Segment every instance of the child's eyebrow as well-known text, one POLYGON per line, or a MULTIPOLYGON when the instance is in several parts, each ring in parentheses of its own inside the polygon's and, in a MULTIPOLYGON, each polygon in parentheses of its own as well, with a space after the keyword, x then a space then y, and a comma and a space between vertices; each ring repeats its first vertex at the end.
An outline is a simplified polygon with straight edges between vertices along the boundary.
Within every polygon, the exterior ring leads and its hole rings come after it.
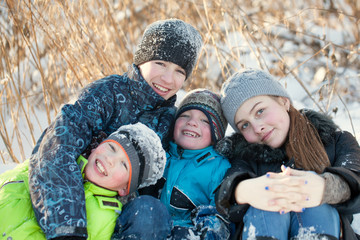
MULTIPOLYGON (((256 102, 251 109, 250 108, 249 115, 250 115, 258 105, 262 103, 262 101, 258 101, 260 102, 256 102)), ((236 126, 240 123, 244 121, 245 120, 241 119, 239 121, 235 123, 236 125, 236 126)))
POLYGON ((250 115, 252 112, 253 112, 257 105, 261 104, 263 102, 261 101, 258 102, 254 104, 254 105, 249 112, 250 115))

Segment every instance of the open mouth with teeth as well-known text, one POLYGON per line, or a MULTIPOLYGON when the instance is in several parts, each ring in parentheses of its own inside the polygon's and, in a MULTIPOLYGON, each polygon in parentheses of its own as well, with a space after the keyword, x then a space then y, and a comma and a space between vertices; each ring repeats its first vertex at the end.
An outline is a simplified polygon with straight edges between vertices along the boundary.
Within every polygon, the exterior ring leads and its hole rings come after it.
POLYGON ((153 86, 157 89, 163 92, 167 92, 170 90, 167 88, 165 88, 155 83, 153 83, 153 86))
POLYGON ((106 176, 108 175, 105 169, 105 168, 100 161, 96 160, 95 163, 97 168, 100 173, 106 176))
POLYGON ((194 132, 188 131, 183 131, 183 135, 197 138, 201 136, 200 135, 194 132))

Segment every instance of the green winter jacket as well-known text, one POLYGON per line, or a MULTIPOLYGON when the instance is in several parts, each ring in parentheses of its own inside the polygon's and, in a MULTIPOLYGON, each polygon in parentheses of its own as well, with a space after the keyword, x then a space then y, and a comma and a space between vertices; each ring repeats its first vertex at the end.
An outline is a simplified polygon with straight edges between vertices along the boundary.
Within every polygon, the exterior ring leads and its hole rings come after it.
MULTIPOLYGON (((38 224, 33 211, 30 197, 28 179, 28 170, 29 162, 28 160, 14 168, 0 175, 0 239, 11 239, 16 240, 20 239, 35 240, 46 239, 45 235, 38 224)), ((84 184, 86 204, 88 239, 110 239, 114 229, 116 220, 122 209, 122 203, 116 197, 118 192, 105 189, 85 180, 84 184)), ((78 162, 82 172, 87 164, 87 160, 80 155, 78 162)))

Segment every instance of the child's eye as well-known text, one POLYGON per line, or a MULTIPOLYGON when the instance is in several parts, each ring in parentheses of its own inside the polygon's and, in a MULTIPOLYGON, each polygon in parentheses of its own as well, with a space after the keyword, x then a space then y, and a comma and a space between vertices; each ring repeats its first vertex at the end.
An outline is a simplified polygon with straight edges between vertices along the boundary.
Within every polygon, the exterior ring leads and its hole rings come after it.
POLYGON ((258 115, 262 114, 264 110, 263 108, 261 109, 260 109, 255 113, 258 115))
POLYGON ((155 62, 155 64, 162 66, 165 66, 165 63, 161 62, 157 62, 159 61, 155 62))
POLYGON ((209 119, 202 119, 201 121, 207 124, 210 124, 208 120, 209 119))
POLYGON ((186 74, 184 70, 180 69, 178 70, 177 71, 177 72, 185 76, 186 76, 186 74))
POLYGON ((240 128, 241 131, 246 129, 249 125, 249 123, 245 123, 241 125, 240 128))
POLYGON ((187 114, 182 114, 178 117, 187 118, 190 116, 187 114))
POLYGON ((114 146, 110 143, 109 142, 109 146, 113 152, 116 152, 116 150, 114 146))
POLYGON ((128 170, 127 164, 124 162, 122 162, 122 163, 126 170, 128 170))

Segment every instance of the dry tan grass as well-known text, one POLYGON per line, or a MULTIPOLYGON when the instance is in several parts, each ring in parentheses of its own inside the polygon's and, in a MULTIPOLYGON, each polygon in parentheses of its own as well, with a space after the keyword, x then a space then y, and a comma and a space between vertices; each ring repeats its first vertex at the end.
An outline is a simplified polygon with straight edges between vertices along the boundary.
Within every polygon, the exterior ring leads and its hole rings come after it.
MULTIPOLYGON (((342 79, 339 69, 360 69, 359 51, 360 37, 359 29, 360 9, 358 1, 348 0, 339 1, 333 0, 326 1, 320 0, 290 1, 276 0, 271 1, 237 0, 159 0, 141 1, 125 0, 121 1, 91 0, 66 1, 54 0, 2 0, 0 4, 0 95, 1 99, 0 124, 0 135, 6 149, 0 149, 0 155, 3 161, 9 158, 16 163, 21 161, 30 154, 25 152, 22 145, 26 144, 34 146, 41 124, 35 113, 36 108, 42 108, 46 113, 46 120, 49 124, 54 118, 61 104, 65 103, 82 87, 90 82, 110 74, 123 74, 131 62, 136 45, 147 25, 156 20, 174 17, 179 18, 196 26, 202 34, 205 44, 195 72, 184 88, 207 87, 214 90, 218 90, 222 82, 235 71, 248 66, 247 56, 252 56, 259 66, 280 77, 291 75, 304 89, 322 111, 331 111, 330 104, 334 96, 360 98, 348 85, 347 79, 342 79), (325 70, 324 80, 315 94, 306 88, 313 79, 301 79, 301 72, 309 68, 314 72, 321 67, 325 70), (328 26, 334 28, 341 28, 346 40, 343 45, 329 41, 323 31, 328 26), (7 121, 12 121, 13 129, 6 129, 5 125, 7 121), (289 43, 299 48, 285 48, 289 43), (20 123, 26 125, 26 131, 19 127, 20 123), (14 145, 19 145, 19 150, 14 151, 14 145)), ((344 97, 344 103, 350 99, 344 97)))

